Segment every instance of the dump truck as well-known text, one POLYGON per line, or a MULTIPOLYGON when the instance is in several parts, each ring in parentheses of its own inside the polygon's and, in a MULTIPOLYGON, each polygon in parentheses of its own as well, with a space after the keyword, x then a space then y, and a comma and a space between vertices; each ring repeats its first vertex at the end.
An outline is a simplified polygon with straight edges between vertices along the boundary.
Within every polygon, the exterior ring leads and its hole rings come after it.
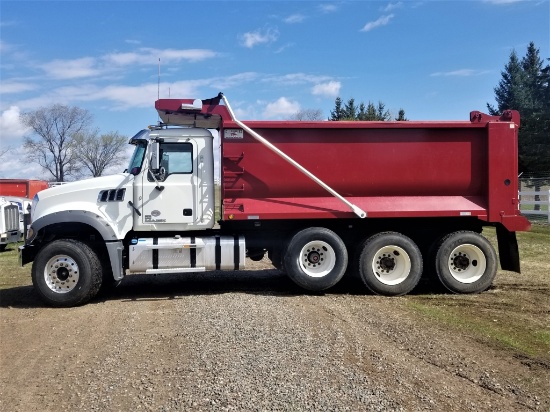
POLYGON ((32 279, 35 290, 48 303, 55 306, 80 305, 94 297, 102 285, 113 284, 132 274, 157 274, 244 270, 247 258, 257 261, 268 257, 273 265, 305 290, 320 292, 337 284, 347 272, 361 277, 367 291, 389 296, 408 294, 424 275, 438 280, 453 293, 479 293, 490 287, 498 269, 496 250, 482 234, 484 227, 495 227, 502 270, 521 271, 516 232, 529 230, 531 224, 519 213, 517 173, 517 139, 520 120, 518 111, 507 111, 497 117, 474 111, 466 121, 408 121, 392 122, 330 121, 238 121, 226 97, 221 93, 213 99, 158 99, 155 104, 161 122, 137 133, 129 142, 136 147, 124 173, 71 183, 41 191, 32 201, 32 221, 25 245, 20 247, 20 264, 32 263, 32 279), (216 188, 215 161, 220 165, 219 192, 216 188), (214 134, 218 135, 220 148, 214 147, 214 134))

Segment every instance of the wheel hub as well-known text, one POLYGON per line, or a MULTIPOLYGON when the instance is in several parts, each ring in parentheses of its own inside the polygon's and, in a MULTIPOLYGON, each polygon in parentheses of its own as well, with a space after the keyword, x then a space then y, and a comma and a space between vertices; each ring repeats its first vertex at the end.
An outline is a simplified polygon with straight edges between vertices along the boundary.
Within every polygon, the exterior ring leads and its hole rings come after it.
POLYGON ((69 256, 58 255, 51 258, 46 265, 44 271, 44 278, 48 287, 54 292, 59 293, 65 293, 69 292, 75 288, 79 279, 79 269, 77 263, 69 256))
POLYGON ((378 268, 383 271, 387 273, 395 269, 396 263, 395 264, 395 259, 390 256, 390 255, 385 254, 381 257, 379 257, 378 268))
MULTIPOLYGON (((453 264, 457 271, 466 270, 470 265, 470 258, 465 254, 459 252, 459 253, 454 255, 453 260, 453 264)), ((474 259, 474 261, 472 263, 476 261, 474 259)))
POLYGON ((312 264, 314 265, 318 264, 323 260, 322 257, 322 252, 321 252, 318 250, 315 250, 311 251, 307 251, 309 252, 307 256, 307 258, 308 264, 312 264))

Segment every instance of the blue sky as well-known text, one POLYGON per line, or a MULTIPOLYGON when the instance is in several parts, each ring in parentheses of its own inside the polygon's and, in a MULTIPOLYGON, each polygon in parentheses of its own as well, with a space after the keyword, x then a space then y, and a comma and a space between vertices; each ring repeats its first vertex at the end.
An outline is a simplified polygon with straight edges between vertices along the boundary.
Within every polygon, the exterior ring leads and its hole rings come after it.
POLYGON ((136 1, 8 1, 0 0, 0 151, 11 149, 0 160, 0 177, 45 177, 38 167, 25 163, 21 149, 25 129, 18 120, 19 113, 58 103, 85 108, 93 114, 95 125, 103 132, 116 131, 129 137, 158 119, 153 105, 157 97, 208 98, 224 91, 239 119, 287 119, 300 109, 320 109, 327 119, 338 95, 344 100, 354 97, 357 102, 382 101, 395 115, 403 107, 409 120, 467 120, 470 110, 486 110, 486 102, 494 103, 494 89, 512 50, 523 56, 530 41, 534 41, 543 59, 550 57, 550 9, 548 0, 435 1, 136 1), (159 88, 158 73, 159 58, 161 78, 159 88))

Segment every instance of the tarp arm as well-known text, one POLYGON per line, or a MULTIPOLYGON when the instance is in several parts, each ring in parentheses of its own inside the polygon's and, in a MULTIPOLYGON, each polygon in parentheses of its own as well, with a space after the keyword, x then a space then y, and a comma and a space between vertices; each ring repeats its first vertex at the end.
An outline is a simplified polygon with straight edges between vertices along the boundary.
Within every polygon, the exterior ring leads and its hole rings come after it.
POLYGON ((342 202, 350 208, 358 217, 363 218, 367 217, 367 213, 357 206, 353 204, 346 199, 310 172, 298 163, 250 128, 240 121, 237 120, 225 95, 221 94, 221 96, 231 116, 232 120, 265 146, 297 169, 342 202))

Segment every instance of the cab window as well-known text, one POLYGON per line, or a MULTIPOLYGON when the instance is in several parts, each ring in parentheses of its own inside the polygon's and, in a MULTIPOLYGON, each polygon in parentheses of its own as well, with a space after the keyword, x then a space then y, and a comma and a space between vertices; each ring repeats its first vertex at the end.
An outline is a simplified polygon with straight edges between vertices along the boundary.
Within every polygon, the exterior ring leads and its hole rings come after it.
MULTIPOLYGON (((166 180, 171 174, 191 174, 193 171, 193 148, 191 143, 161 143, 159 156, 160 158, 160 172, 164 172, 161 180, 166 180)), ((147 180, 152 180, 150 175, 147 180)))

